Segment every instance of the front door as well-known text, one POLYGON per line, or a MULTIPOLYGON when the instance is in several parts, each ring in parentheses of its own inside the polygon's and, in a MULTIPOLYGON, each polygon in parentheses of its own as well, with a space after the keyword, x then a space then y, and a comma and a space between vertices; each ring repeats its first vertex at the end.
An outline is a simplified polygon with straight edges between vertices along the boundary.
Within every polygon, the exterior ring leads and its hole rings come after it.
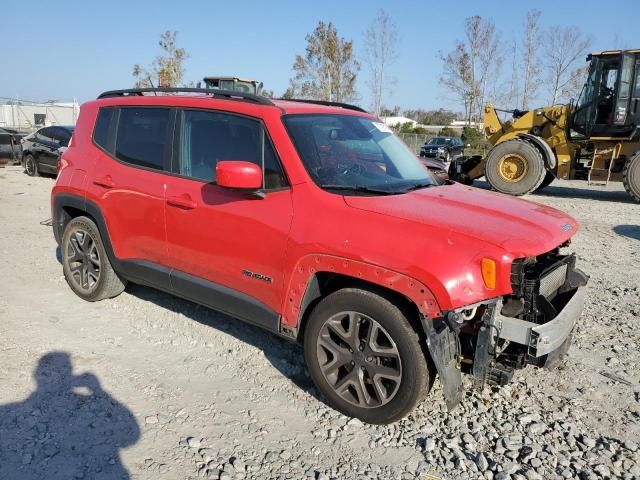
POLYGON ((628 123, 635 125, 640 125, 640 54, 636 54, 634 79, 632 89, 632 94, 631 96, 629 117, 628 123))
POLYGON ((172 177, 167 187, 166 210, 167 236, 172 285, 178 294, 248 321, 272 329, 277 325, 277 314, 280 309, 284 279, 283 269, 286 246, 293 212, 290 188, 278 159, 261 121, 249 117, 214 111, 184 110, 180 116, 180 137, 177 141, 179 151, 177 168, 179 176, 172 177), (241 160, 256 163, 263 168, 264 182, 261 194, 226 189, 215 184, 215 165, 221 160, 241 160))

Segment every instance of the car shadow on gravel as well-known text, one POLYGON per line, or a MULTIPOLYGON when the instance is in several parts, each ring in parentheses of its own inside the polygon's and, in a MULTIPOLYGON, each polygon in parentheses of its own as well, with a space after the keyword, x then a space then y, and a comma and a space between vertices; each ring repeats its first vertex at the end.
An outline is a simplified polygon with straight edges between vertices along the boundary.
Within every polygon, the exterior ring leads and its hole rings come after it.
POLYGON ((266 358, 279 372, 289 379, 299 388, 303 390, 321 402, 326 403, 320 395, 308 374, 305 364, 301 346, 297 344, 286 340, 248 323, 197 304, 146 286, 129 283, 126 292, 142 300, 150 302, 175 313, 181 314, 192 320, 226 333, 245 343, 263 351, 266 358))
POLYGON ((110 479, 130 479, 129 471, 122 464, 119 453, 120 449, 135 444, 140 437, 140 429, 132 412, 103 390, 97 377, 90 372, 74 375, 70 355, 65 352, 49 352, 40 358, 33 376, 38 388, 23 401, 0 405, 0 479, 35 480, 45 478, 51 480, 63 480, 75 478, 110 479))
MULTIPOLYGON (((563 198, 571 198, 623 203, 636 204, 626 192, 619 190, 609 190, 603 185, 595 185, 590 188, 582 188, 562 185, 564 181, 560 180, 553 183, 549 186, 532 194, 533 197, 539 196, 563 198)), ((474 187, 490 190, 490 186, 485 180, 476 180, 473 184, 474 187)), ((585 179, 584 184, 588 185, 585 179)))
POLYGON ((613 226, 612 230, 619 235, 626 237, 631 239, 640 240, 640 225, 626 225, 621 225, 613 226))

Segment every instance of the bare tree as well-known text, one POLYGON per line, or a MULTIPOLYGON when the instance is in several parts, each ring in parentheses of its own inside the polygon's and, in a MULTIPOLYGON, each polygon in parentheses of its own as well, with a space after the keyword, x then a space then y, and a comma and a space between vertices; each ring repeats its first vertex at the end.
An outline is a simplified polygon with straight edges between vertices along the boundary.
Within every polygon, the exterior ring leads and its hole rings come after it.
POLYGON ((578 27, 572 26, 566 27, 556 26, 549 29, 543 37, 543 51, 546 67, 546 79, 545 83, 550 95, 550 105, 554 105, 559 102, 568 99, 575 87, 576 79, 584 74, 578 70, 583 65, 578 65, 586 53, 591 41, 590 37, 584 35, 578 27))
POLYGON ((540 81, 540 71, 539 54, 538 50, 541 40, 539 20, 541 12, 535 9, 527 12, 525 20, 525 33, 523 39, 523 60, 522 58, 523 74, 522 109, 528 109, 530 101, 536 97, 540 81))
POLYGON ((461 42, 457 42, 454 50, 446 54, 439 52, 439 57, 443 64, 443 71, 438 82, 459 101, 464 105, 464 118, 469 124, 472 114, 472 107, 475 97, 475 92, 473 83, 472 68, 469 52, 467 50, 466 45, 461 42))
MULTIPOLYGON (((485 103, 489 101, 495 101, 496 97, 500 95, 500 87, 501 69, 504 59, 500 35, 496 29, 495 25, 492 21, 480 18, 478 21, 479 27, 477 28, 480 48, 478 52, 478 95, 476 109, 476 121, 478 121, 480 116, 483 112, 485 103), (487 89, 490 84, 493 88, 487 89)), ((471 17, 475 19, 480 17, 471 17)))
POLYGON ((506 93, 502 96, 501 101, 506 107, 510 107, 519 105, 520 99, 520 82, 518 64, 519 64, 518 57, 518 47, 516 39, 514 37, 511 43, 511 75, 507 84, 506 93))
POLYGON ((189 57, 184 48, 178 48, 176 43, 177 35, 176 31, 167 31, 160 35, 159 45, 164 53, 155 58, 150 68, 146 68, 142 67, 138 64, 134 65, 132 73, 136 80, 134 87, 137 88, 154 87, 154 79, 156 86, 167 87, 179 87, 182 83, 184 72, 183 62, 189 57))
POLYGON ((497 84, 503 59, 499 34, 496 29, 494 23, 479 16, 466 18, 465 23, 466 38, 464 42, 457 41, 454 49, 447 54, 439 53, 439 57, 443 63, 443 71, 440 78, 440 83, 451 93, 464 103, 466 123, 478 120, 487 99, 494 97, 496 92, 488 90, 487 85, 492 84, 497 84))
POLYGON ((298 97, 339 102, 350 101, 356 97, 355 85, 357 76, 360 66, 354 55, 352 41, 348 41, 338 36, 335 26, 330 22, 326 24, 320 21, 312 33, 306 37, 307 43, 305 55, 297 55, 293 66, 294 76, 290 81, 289 87, 285 93, 285 97, 298 97))
POLYGON ((397 58, 397 54, 396 50, 398 41, 398 34, 397 29, 393 21, 385 11, 381 9, 374 20, 367 29, 364 34, 364 40, 365 62, 368 68, 370 76, 368 83, 370 87, 373 101, 373 108, 375 115, 379 116, 381 112, 384 94, 387 88, 392 81, 388 74, 388 68, 397 58))

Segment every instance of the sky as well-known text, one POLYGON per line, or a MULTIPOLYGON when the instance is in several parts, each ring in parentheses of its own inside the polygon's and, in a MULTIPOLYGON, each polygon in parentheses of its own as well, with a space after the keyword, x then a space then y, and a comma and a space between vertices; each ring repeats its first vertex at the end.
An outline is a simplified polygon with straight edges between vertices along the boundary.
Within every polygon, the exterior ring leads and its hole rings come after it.
MULTIPOLYGON (((306 35, 312 31, 320 20, 333 22, 340 36, 354 41, 356 56, 363 53, 363 33, 382 7, 393 20, 399 32, 398 57, 388 72, 396 80, 384 99, 384 105, 411 109, 462 109, 437 82, 442 68, 437 52, 451 50, 456 40, 464 37, 464 17, 479 15, 493 20, 502 34, 506 50, 514 37, 521 34, 526 11, 534 7, 542 11, 542 26, 576 25, 593 38, 593 51, 624 47, 639 48, 637 21, 637 0, 596 1, 592 0, 484 1, 459 0, 455 2, 352 0, 244 1, 240 2, 196 1, 63 1, 37 1, 28 2, 21 15, 3 23, 3 52, 0 79, 0 96, 36 101, 76 99, 81 102, 94 98, 102 91, 131 87, 134 81, 131 72, 133 64, 149 65, 160 50, 157 44, 160 32, 178 30, 178 45, 185 48, 190 57, 185 63, 185 81, 198 81, 208 75, 232 75, 257 79, 278 96, 287 88, 296 53, 304 53, 306 35)), ((359 103, 366 107, 372 105, 366 83, 367 68, 363 65, 358 81, 359 103)))

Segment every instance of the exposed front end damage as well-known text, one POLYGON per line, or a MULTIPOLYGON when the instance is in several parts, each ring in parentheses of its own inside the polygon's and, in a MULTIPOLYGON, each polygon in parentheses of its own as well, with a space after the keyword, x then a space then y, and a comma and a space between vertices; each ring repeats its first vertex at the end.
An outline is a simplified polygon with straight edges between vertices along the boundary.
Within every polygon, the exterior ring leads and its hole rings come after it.
POLYGON ((439 373, 448 408, 453 409, 462 398, 461 373, 468 373, 474 376, 474 387, 481 389, 486 385, 498 386, 507 384, 511 379, 515 370, 530 365, 549 368, 554 367, 568 350, 574 326, 581 313, 585 298, 585 286, 589 278, 575 267, 575 255, 562 255, 556 249, 543 255, 513 261, 511 275, 512 293, 462 308, 446 312, 442 318, 434 320, 424 318, 423 323, 431 356, 439 373))

